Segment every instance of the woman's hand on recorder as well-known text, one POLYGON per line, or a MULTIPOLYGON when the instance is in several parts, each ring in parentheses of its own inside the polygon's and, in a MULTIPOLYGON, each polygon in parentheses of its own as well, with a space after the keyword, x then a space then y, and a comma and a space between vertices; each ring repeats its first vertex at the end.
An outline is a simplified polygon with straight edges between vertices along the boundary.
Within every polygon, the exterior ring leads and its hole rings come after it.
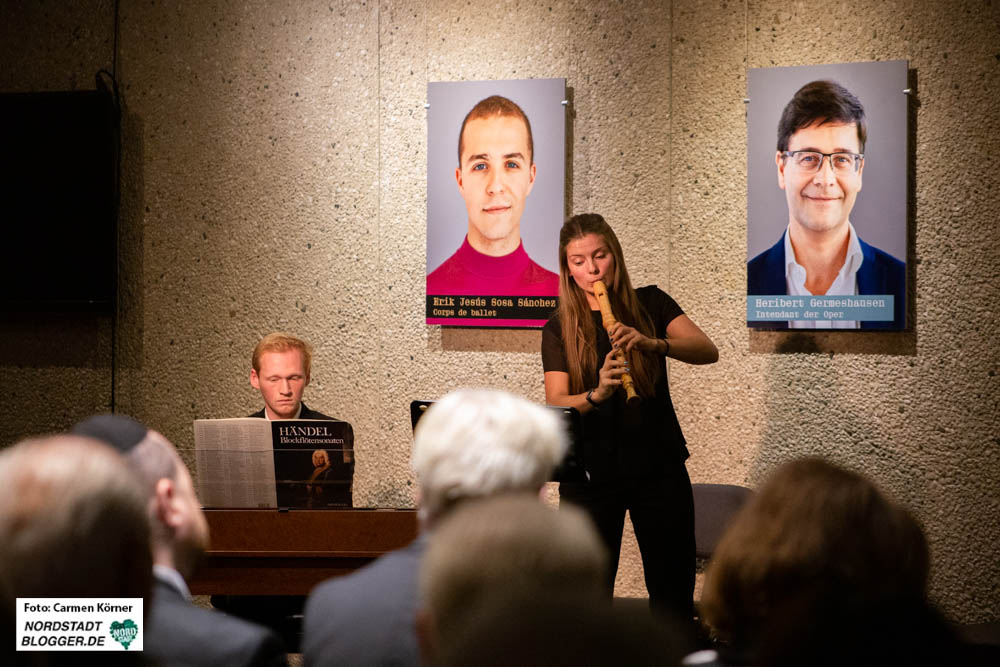
POLYGON ((656 353, 659 352, 659 341, 646 336, 636 329, 617 321, 611 328, 609 332, 609 337, 613 347, 623 349, 626 353, 631 351, 634 348, 644 352, 656 353))
POLYGON ((673 319, 667 326, 665 339, 647 337, 635 329, 619 322, 614 325, 608 333, 613 346, 628 352, 635 349, 645 352, 669 357, 692 364, 707 364, 716 362, 719 356, 717 348, 705 333, 686 315, 682 314, 673 319))
POLYGON ((627 364, 617 359, 615 355, 618 350, 612 349, 606 356, 603 365, 599 371, 599 382, 598 387, 594 389, 591 396, 594 401, 600 403, 610 398, 622 383, 621 377, 629 370, 627 364))

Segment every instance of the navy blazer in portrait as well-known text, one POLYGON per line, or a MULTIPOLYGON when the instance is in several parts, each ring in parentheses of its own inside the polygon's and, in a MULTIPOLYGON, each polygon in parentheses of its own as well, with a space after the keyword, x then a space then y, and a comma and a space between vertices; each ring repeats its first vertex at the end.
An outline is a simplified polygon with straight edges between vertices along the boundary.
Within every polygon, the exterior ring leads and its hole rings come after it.
MULTIPOLYGON (((894 294, 894 321, 861 321, 860 328, 864 330, 891 329, 902 329, 905 321, 906 275, 905 264, 891 255, 869 244, 858 238, 864 258, 856 276, 859 295, 894 294)), ((787 294, 785 267, 784 234, 775 245, 755 257, 747 263, 748 295, 774 295, 787 294)), ((748 322, 749 327, 773 329, 788 329, 788 322, 757 322, 748 322)))

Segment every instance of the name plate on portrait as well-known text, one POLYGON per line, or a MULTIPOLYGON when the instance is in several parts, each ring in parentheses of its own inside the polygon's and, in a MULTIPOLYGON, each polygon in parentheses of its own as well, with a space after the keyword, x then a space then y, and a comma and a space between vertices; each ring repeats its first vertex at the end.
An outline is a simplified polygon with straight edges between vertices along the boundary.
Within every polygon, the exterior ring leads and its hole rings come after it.
MULTIPOLYGON (((433 319, 442 319, 482 320, 482 326, 496 326, 498 320, 528 320, 545 322, 553 314, 558 304, 558 297, 505 296, 446 295, 428 295, 426 299, 426 316, 429 322, 433 319)), ((467 326, 474 322, 462 322, 467 326)))
POLYGON ((894 316, 894 295, 889 294, 873 295, 843 295, 839 296, 823 295, 815 296, 761 295, 752 295, 747 297, 747 320, 761 322, 796 321, 892 321, 894 316))

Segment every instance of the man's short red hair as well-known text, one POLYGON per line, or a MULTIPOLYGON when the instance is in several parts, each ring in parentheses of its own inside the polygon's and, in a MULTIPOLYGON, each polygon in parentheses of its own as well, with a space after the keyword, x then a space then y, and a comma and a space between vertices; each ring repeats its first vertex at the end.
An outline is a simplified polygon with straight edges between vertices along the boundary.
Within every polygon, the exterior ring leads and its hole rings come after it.
POLYGON ((253 352, 252 359, 252 367, 258 374, 260 370, 260 357, 267 352, 286 352, 294 349, 301 352, 304 370, 306 377, 310 376, 312 348, 308 343, 290 334, 283 332, 272 332, 267 335, 258 343, 253 352))

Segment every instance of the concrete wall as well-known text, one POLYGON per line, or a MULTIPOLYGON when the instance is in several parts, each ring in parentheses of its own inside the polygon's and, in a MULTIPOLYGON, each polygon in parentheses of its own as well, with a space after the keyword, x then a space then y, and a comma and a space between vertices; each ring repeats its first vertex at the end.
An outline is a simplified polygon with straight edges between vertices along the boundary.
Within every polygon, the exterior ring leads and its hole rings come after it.
MULTIPOLYGON (((1000 616, 1000 522, 997 356, 998 180, 991 167, 1000 112, 1000 32, 997 5, 983 2, 819 3, 521 1, 503 0, 483 7, 447 2, 121 2, 118 70, 126 106, 122 222, 122 295, 116 351, 116 406, 159 428, 190 455, 192 418, 244 415, 260 406, 247 381, 250 348, 263 333, 278 328, 298 332, 317 347, 309 404, 353 423, 357 434, 356 502, 374 507, 412 505, 408 403, 472 384, 503 388, 539 401, 543 398, 538 331, 453 330, 423 325, 425 197, 425 94, 427 81, 566 76, 572 102, 568 188, 571 212, 601 211, 620 233, 634 282, 667 288, 720 347, 722 359, 712 367, 670 366, 675 403, 692 451, 692 480, 757 485, 775 465, 798 454, 819 453, 864 472, 915 510, 927 527, 934 558, 933 595, 952 616, 969 623, 1000 616), (896 334, 747 332, 745 321, 745 68, 907 58, 914 86, 910 275, 915 288, 914 331, 896 334)), ((3 412, 3 441, 12 442, 29 428, 63 428, 110 399, 110 343, 106 321, 59 328, 3 322, 3 371, 19 385, 3 412), (24 342, 32 334, 68 359, 53 361, 24 342)), ((17 65, 0 75, 2 91, 89 87, 93 71, 112 60, 113 3, 94 0, 57 11, 41 1, 1 10, 0 57, 17 65)), ((641 567, 629 535, 619 576, 618 595, 644 595, 641 567)))

